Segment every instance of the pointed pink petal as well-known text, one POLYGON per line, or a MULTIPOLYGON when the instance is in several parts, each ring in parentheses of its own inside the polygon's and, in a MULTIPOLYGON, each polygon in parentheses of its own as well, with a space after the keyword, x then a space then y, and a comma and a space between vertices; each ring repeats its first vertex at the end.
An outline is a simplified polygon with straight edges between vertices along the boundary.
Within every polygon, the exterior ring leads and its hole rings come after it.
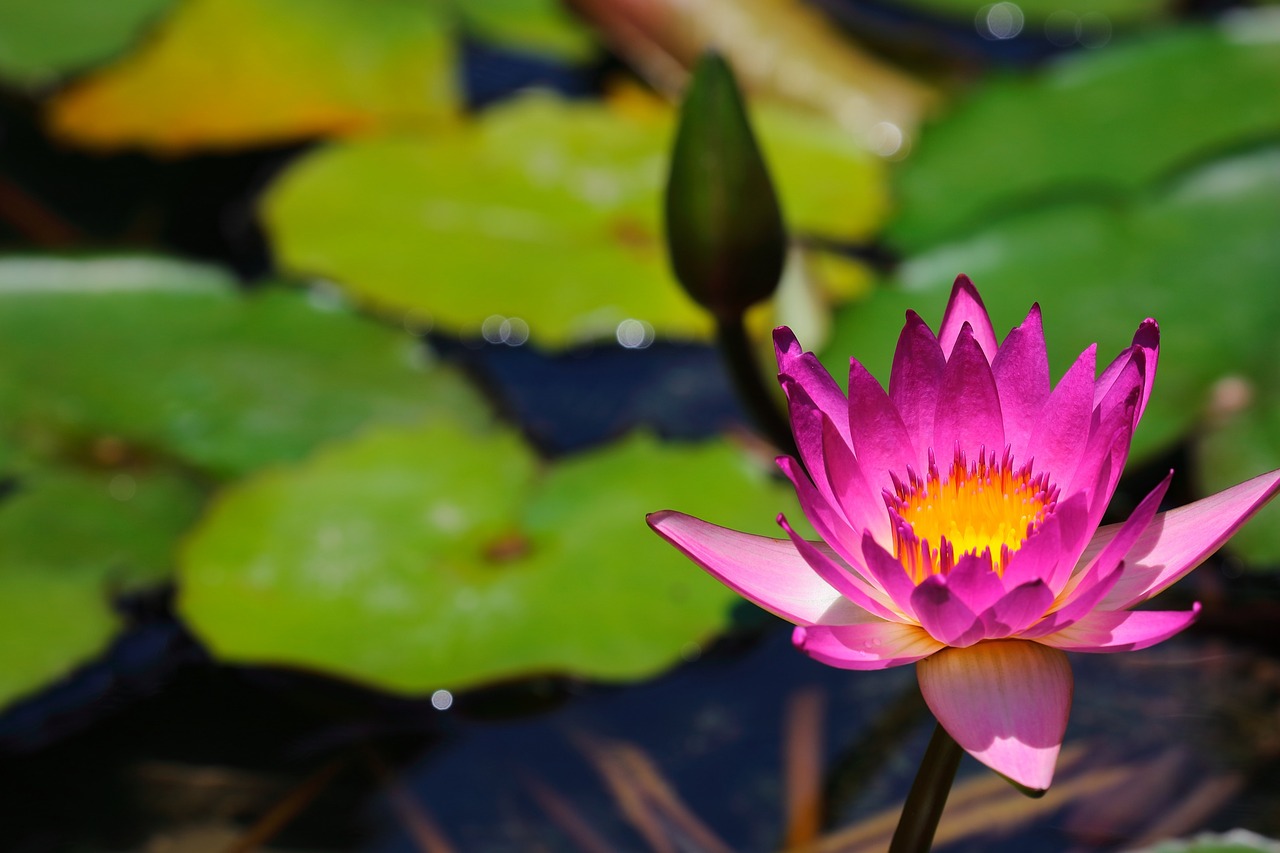
POLYGON ((830 666, 848 669, 865 670, 881 669, 911 663, 927 657, 944 647, 917 625, 906 623, 870 622, 862 624, 838 626, 833 625, 797 627, 793 633, 793 643, 812 658, 830 666))
MULTIPOLYGON (((1153 520, 1169 487, 1173 474, 1171 469, 1168 474, 1138 505, 1123 524, 1119 525, 1113 536, 1108 536, 1106 543, 1091 562, 1080 564, 1085 568, 1074 575, 1062 592, 1061 599, 1064 604, 1061 610, 1068 609, 1079 596, 1090 594, 1091 587, 1109 577, 1153 520)), ((1071 618, 1079 618, 1083 613, 1078 611, 1071 618)), ((1097 595, 1095 602, 1101 598, 1097 595)))
POLYGON ((1077 551, 1084 546, 1087 533, 1088 514, 1085 496, 1077 493, 1060 502, 1054 511, 1011 557, 1002 577, 1007 589, 1035 580, 1043 580, 1051 590, 1060 590, 1068 581, 1072 569, 1076 564, 1077 551))
MULTIPOLYGON (((975 613, 948 587, 946 579, 940 575, 931 575, 923 580, 912 593, 911 603, 920 624, 928 633, 940 642, 949 646, 968 646, 982 639, 984 627, 975 613)), ((974 555, 965 555, 961 560, 978 560, 974 555)))
POLYGON ((790 456, 781 456, 776 458, 776 463, 793 485, 802 512, 820 538, 831 546, 847 561, 856 564, 861 551, 860 542, 861 537, 852 530, 840 509, 832 504, 820 493, 801 466, 790 456))
POLYGON ((1135 333, 1131 347, 1127 348, 1106 368, 1098 379, 1094 404, 1098 404, 1110 389, 1123 368, 1133 357, 1135 352, 1140 353, 1143 376, 1142 382, 1143 390, 1135 415, 1135 422, 1141 418, 1150 396, 1154 382, 1158 361, 1159 339, 1159 329, 1155 319, 1146 318, 1135 333))
POLYGON ((853 453, 830 420, 824 418, 823 439, 823 454, 826 466, 824 474, 837 505, 841 510, 851 529, 857 536, 869 531, 879 542, 890 543, 892 538, 889 515, 882 493, 872 491, 853 453))
POLYGON ((1010 332, 1001 345, 992 364, 992 372, 1000 399, 1006 442, 1010 445, 1014 458, 1024 461, 1027 457, 1027 443, 1037 423, 1051 389, 1046 343, 1043 331, 1039 304, 1033 306, 1024 322, 1010 332))
POLYGON ((942 726, 960 746, 984 764, 1022 786, 1038 791, 1049 788, 1067 723, 1074 685, 1069 663, 1063 653, 1025 640, 987 641, 967 648, 943 650, 916 665, 922 696, 942 726))
POLYGON ((829 554, 797 535, 780 513, 776 520, 790 538, 796 550, 808 565, 829 585, 859 608, 875 616, 888 621, 902 622, 905 617, 889 608, 891 603, 886 596, 829 554))
POLYGON ((949 461, 956 447, 966 452, 971 458, 982 448, 999 455, 1003 450, 1005 441, 1000 401, 988 361, 971 331, 968 326, 960 332, 945 368, 935 416, 932 446, 941 460, 949 461))
POLYGON ((783 325, 774 330, 773 335, 780 379, 788 376, 795 385, 804 389, 808 396, 840 429, 845 439, 849 440, 847 425, 847 402, 837 383, 812 353, 804 352, 791 330, 783 325))
POLYGON ((926 471, 928 460, 929 440, 934 431, 934 417, 938 404, 938 395, 946 362, 937 339, 924 321, 914 311, 907 311, 907 320, 897 343, 889 385, 889 396, 915 446, 915 465, 918 472, 926 471))
MULTIPOLYGON (((789 377, 781 377, 780 382, 786 395, 793 435, 805 470, 811 474, 811 481, 821 494, 824 500, 834 508, 840 506, 826 473, 827 469, 825 431, 830 419, 812 400, 805 389, 789 377)), ((847 441, 842 436, 839 441, 847 446, 847 441)))
POLYGON ((660 511, 649 515, 646 520, 656 532, 717 579, 750 601, 788 621, 799 624, 814 624, 830 621, 836 624, 861 621, 871 617, 856 608, 814 572, 789 541, 772 539, 723 528, 678 512, 660 511))
POLYGON ((1098 606, 1108 610, 1122 610, 1153 596, 1187 574, 1221 546, 1246 520, 1275 496, 1280 487, 1280 469, 1259 476, 1194 503, 1158 515, 1129 550, 1124 573, 1116 586, 1098 606))
POLYGON ((1053 483, 1062 488, 1069 484, 1088 439, 1093 403, 1096 346, 1090 346, 1079 357, 1047 398, 1027 444, 1027 457, 1032 460, 1034 471, 1047 473, 1053 483))
POLYGON ((971 326, 974 336, 989 363, 996 355, 998 349, 993 327, 981 298, 969 277, 961 274, 955 280, 939 331, 938 338, 945 356, 950 359, 962 328, 966 323, 971 326))
POLYGON ((1109 400, 1095 412, 1088 441, 1080 455, 1074 474, 1062 487, 1066 494, 1084 491, 1089 497, 1090 512, 1095 521, 1099 521, 1114 492, 1128 456, 1134 425, 1134 414, 1142 390, 1136 386, 1130 388, 1125 400, 1111 404, 1109 400))
POLYGON ((854 452, 871 488, 886 488, 891 485, 890 472, 903 476, 905 469, 914 464, 916 456, 913 441, 887 394, 874 377, 855 359, 851 359, 849 377, 848 418, 854 452))
POLYGON ((974 614, 980 614, 1005 595, 1007 589, 999 574, 993 570, 990 559, 983 556, 970 555, 960 559, 945 578, 947 589, 974 614))
POLYGON ((1038 639, 1037 642, 1067 651, 1090 652, 1114 652, 1144 649, 1163 641, 1188 627, 1200 612, 1198 602, 1191 611, 1093 611, 1066 628, 1038 639))
POLYGON ((1027 627, 1042 617, 1053 603, 1054 594, 1043 580, 1033 580, 1012 589, 979 616, 984 626, 985 639, 1001 639, 1017 635, 1027 627))
POLYGON ((863 537, 863 555, 868 574, 868 579, 882 589, 901 611, 909 618, 915 618, 915 613, 911 603, 911 597, 916 587, 900 561, 886 550, 868 533, 863 537))

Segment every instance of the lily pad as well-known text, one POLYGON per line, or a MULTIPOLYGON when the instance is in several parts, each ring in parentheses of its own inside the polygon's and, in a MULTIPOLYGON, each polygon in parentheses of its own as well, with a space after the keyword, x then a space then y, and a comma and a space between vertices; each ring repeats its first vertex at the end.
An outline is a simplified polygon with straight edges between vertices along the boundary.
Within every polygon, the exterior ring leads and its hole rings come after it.
POLYGON ((111 603, 113 594, 166 577, 174 562, 174 549, 179 536, 195 519, 204 500, 204 491, 185 478, 161 469, 123 469, 96 473, 45 469, 21 478, 17 493, 0 502, 0 600, 5 601, 5 618, 0 621, 0 706, 41 686, 96 654, 116 631, 118 622, 111 603))
POLYGON ((458 108, 452 37, 446 10, 441 4, 410 0, 224 0, 190 0, 179 5, 139 50, 71 86, 52 101, 48 118, 56 134, 83 145, 103 148, 142 147, 167 153, 277 143, 319 136, 348 136, 377 128, 435 126, 453 117, 458 108))
POLYGON ((0 77, 27 86, 46 84, 68 74, 107 60, 123 52, 173 4, 175 0, 115 0, 105 3, 95 0, 41 0, 41 2, 0 2, 0 77))
POLYGON ((1037 76, 999 79, 984 87, 946 119, 928 128, 898 175, 900 215, 890 228, 890 238, 911 252, 964 232, 984 228, 994 219, 1035 206, 1049 196, 1123 196, 1189 165, 1260 140, 1280 136, 1280 111, 1273 105, 1280 86, 1280 38, 1274 10, 1234 14, 1218 25, 1179 28, 1100 50, 1067 55, 1037 76))
POLYGON ((503 45, 516 50, 540 53, 572 62, 581 62, 592 59, 599 51, 589 29, 573 16, 559 0, 455 0, 465 33, 492 43, 503 45))
MULTIPOLYGON (((1098 25, 1106 25, 1110 35, 1110 25, 1124 26, 1156 19, 1168 13, 1174 5, 1170 0, 1018 0, 1016 5, 1029 24, 1041 26, 1054 15, 1058 14, 1063 26, 1069 26, 1083 18, 1086 25, 1091 21, 1087 16, 1099 16, 1098 25), (1072 16, 1062 20, 1062 13, 1072 16)), ((972 20, 984 9, 992 5, 991 0, 908 0, 909 5, 949 17, 972 20)))
POLYGON ((444 412, 477 424, 488 420, 486 409, 459 376, 429 364, 423 347, 409 335, 316 303, 297 291, 266 288, 244 296, 221 273, 206 267, 144 258, 109 258, 92 260, 10 259, 0 261, 0 435, 15 454, 58 459, 81 457, 103 439, 119 444, 118 455, 171 458, 220 477, 239 475, 267 463, 301 458, 322 442, 347 437, 372 422, 416 422, 444 412))
POLYGON ((1280 321, 1280 299, 1274 286, 1280 271, 1280 244, 1274 239, 1280 216, 1280 150, 1272 147, 1196 170, 1164 190, 1123 205, 1076 203, 1043 208, 997 224, 973 236, 917 254, 901 268, 896 279, 866 301, 848 306, 837 315, 834 336, 822 357, 834 371, 843 372, 852 353, 884 382, 905 309, 913 308, 936 325, 955 275, 963 271, 975 279, 1000 334, 1018 323, 1035 300, 1042 305, 1052 368, 1058 376, 1088 344, 1097 340, 1102 361, 1127 346, 1138 323, 1148 315, 1159 319, 1162 332, 1161 361, 1154 394, 1134 444, 1138 459, 1185 436, 1206 410, 1213 385, 1224 376, 1264 377, 1274 375, 1275 363, 1268 346, 1280 321))
MULTIPOLYGON (((620 322, 640 319, 666 335, 697 338, 710 332, 710 320, 682 292, 668 273, 659 224, 661 189, 672 128, 669 110, 634 117, 597 104, 571 103, 536 94, 488 111, 469 132, 435 139, 402 136, 334 145, 306 158, 278 181, 266 198, 264 216, 281 262, 296 272, 334 280, 361 301, 398 315, 403 313, 464 336, 477 336, 487 317, 518 318, 527 323, 534 339, 549 346, 613 336, 620 322)), ((883 168, 834 129, 813 119, 769 117, 759 124, 792 226, 844 237, 867 234, 884 216, 883 168)))
POLYGON ((735 595, 692 566, 645 527, 644 514, 670 505, 729 526, 767 531, 777 511, 790 505, 786 490, 727 443, 667 447, 641 435, 543 470, 516 436, 503 432, 478 433, 445 421, 424 428, 376 430, 349 444, 329 448, 303 464, 272 471, 228 489, 187 543, 181 565, 179 607, 185 619, 219 657, 232 662, 310 667, 386 689, 413 692, 470 686, 497 679, 547 671, 608 679, 638 678, 654 674, 725 625, 735 595))

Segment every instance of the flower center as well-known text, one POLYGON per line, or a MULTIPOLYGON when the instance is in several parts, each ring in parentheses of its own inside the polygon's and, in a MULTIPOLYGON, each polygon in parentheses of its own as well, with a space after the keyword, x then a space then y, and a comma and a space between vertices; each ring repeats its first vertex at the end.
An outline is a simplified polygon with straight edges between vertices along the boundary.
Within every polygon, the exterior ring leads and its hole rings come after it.
POLYGON ((948 574, 960 556, 971 552, 988 561, 992 570, 1002 574, 1012 555, 1055 508, 1057 492, 1044 473, 1033 475, 1030 464, 1015 468, 1007 449, 1001 459, 983 449, 973 463, 967 462, 965 454, 957 448, 951 467, 940 473, 931 451, 927 476, 922 478, 909 469, 906 483, 894 477, 894 492, 884 492, 893 526, 896 555, 916 585, 932 574, 948 574))

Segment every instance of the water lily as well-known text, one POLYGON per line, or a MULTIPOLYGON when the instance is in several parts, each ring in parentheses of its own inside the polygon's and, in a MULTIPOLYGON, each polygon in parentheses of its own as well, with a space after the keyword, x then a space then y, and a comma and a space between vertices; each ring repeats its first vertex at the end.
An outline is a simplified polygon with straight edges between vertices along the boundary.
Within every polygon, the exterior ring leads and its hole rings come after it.
POLYGON ((1181 631, 1195 619, 1199 605, 1187 611, 1133 610, 1199 565, 1280 488, 1280 471, 1271 472, 1186 506, 1159 513, 1172 473, 1139 503, 1125 522, 1100 527, 1152 388, 1159 351, 1157 322, 1143 320, 1129 346, 1098 375, 1095 345, 1085 350, 1054 387, 1051 383, 1038 305, 999 344, 979 293, 963 275, 955 283, 937 335, 911 311, 897 345, 887 392, 856 359, 851 359, 847 395, 785 326, 774 333, 780 378, 803 465, 789 455, 778 459, 820 541, 805 541, 780 514, 785 539, 748 535, 669 510, 650 515, 649 525, 703 568, 746 598, 795 624, 794 644, 819 662, 850 669, 875 669, 915 663, 922 695, 942 726, 970 755, 1029 790, 1048 788, 1066 727, 1074 683, 1066 652, 1114 652, 1146 648, 1181 631))

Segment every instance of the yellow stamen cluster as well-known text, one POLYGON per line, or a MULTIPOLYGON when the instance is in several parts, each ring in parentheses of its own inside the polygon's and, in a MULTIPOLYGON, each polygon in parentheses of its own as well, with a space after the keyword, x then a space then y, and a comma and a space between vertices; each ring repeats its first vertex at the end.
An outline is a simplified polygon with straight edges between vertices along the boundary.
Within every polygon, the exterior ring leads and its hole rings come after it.
POLYGON ((928 473, 923 479, 910 470, 906 483, 894 478, 894 493, 885 492, 893 525, 896 554, 916 585, 932 574, 948 574, 960 556, 971 553, 987 560, 993 571, 1002 574, 1012 555, 1054 509, 1057 493, 1043 474, 1033 476, 1029 464, 1015 469, 1007 449, 1001 459, 982 450, 971 464, 959 449, 948 471, 940 472, 931 453, 928 473))

